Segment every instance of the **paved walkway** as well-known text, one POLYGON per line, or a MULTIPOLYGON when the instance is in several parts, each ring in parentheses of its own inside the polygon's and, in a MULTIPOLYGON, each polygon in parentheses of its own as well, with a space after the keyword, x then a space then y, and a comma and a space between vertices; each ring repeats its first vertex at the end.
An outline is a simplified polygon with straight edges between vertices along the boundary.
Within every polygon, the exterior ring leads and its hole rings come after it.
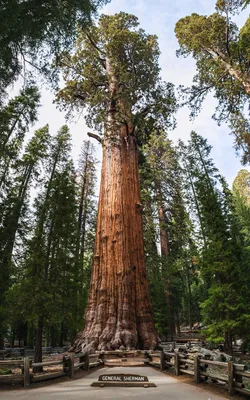
POLYGON ((76 380, 53 384, 46 387, 42 387, 29 390, 15 390, 0 392, 0 399, 3 400, 94 400, 100 399, 121 400, 125 399, 129 400, 133 399, 154 400, 226 400, 226 398, 215 395, 195 386, 189 385, 181 382, 176 379, 166 375, 157 370, 150 367, 135 367, 127 368, 121 367, 107 368, 108 367, 94 371, 86 377, 76 380), (91 387, 91 383, 98 380, 98 376, 105 373, 109 374, 118 373, 125 373, 138 374, 148 376, 149 380, 155 383, 158 386, 155 388, 121 388, 107 387, 105 388, 91 387))

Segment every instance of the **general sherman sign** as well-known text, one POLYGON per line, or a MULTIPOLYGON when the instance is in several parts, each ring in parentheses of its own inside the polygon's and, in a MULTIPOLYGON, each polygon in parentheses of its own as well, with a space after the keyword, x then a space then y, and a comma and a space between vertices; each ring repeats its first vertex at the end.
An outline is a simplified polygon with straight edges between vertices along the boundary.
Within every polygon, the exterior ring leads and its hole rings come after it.
POLYGON ((110 374, 106 375, 100 375, 99 378, 99 382, 148 382, 148 378, 144 376, 127 374, 110 374))

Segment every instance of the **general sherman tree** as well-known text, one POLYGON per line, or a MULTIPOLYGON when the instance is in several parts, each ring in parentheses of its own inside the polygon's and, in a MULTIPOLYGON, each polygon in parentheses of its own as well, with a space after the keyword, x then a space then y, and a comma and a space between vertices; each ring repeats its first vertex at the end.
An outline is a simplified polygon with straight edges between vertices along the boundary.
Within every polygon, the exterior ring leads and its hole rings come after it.
POLYGON ((175 107, 175 102, 172 85, 160 82, 158 61, 159 51, 156 37, 147 34, 139 27, 137 17, 123 13, 112 16, 101 16, 98 25, 80 33, 74 55, 63 54, 60 60, 65 82, 65 88, 58 92, 57 100, 65 106, 80 111, 84 106, 87 110, 87 121, 90 126, 104 132, 104 135, 89 134, 103 144, 103 158, 95 249, 88 303, 85 316, 86 322, 84 330, 78 334, 72 349, 76 350, 113 349, 154 348, 158 343, 152 315, 144 257, 142 222, 142 209, 140 199, 137 147, 138 135, 142 132, 145 118, 154 117, 165 127, 171 123, 171 113, 175 107))

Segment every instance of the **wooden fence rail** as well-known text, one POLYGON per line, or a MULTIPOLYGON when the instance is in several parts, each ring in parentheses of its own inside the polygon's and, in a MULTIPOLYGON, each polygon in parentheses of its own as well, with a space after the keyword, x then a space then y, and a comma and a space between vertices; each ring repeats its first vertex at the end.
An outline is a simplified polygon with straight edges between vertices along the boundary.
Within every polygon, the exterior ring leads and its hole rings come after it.
POLYGON ((223 382, 228 384, 228 392, 231 396, 236 392, 250 396, 250 389, 246 388, 242 378, 249 381, 249 387, 250 385, 250 371, 246 371, 246 366, 242 364, 235 364, 231 361, 227 362, 222 362, 203 359, 199 356, 195 356, 194 359, 190 359, 190 355, 183 355, 176 352, 171 353, 163 351, 158 355, 159 359, 158 363, 156 360, 152 361, 156 354, 147 354, 147 358, 146 362, 156 367, 159 367, 162 371, 170 367, 174 368, 175 374, 177 376, 181 373, 193 376, 196 383, 200 383, 203 379, 207 380, 209 377, 214 382, 223 382), (224 373, 219 372, 210 371, 214 367, 223 369, 224 373))
POLYGON ((6 360, 0 361, 0 369, 4 368, 8 368, 13 369, 19 368, 22 370, 22 374, 16 375, 12 374, 6 375, 0 375, 0 381, 13 380, 13 377, 20 378, 23 382, 25 388, 30 388, 30 384, 33 383, 38 382, 49 379, 52 379, 64 376, 68 376, 72 379, 74 375, 74 371, 80 368, 87 371, 91 368, 96 367, 103 364, 103 356, 99 354, 78 353, 79 354, 74 354, 65 356, 60 360, 45 361, 36 363, 31 361, 30 357, 26 357, 22 360, 6 360), (35 367, 45 367, 48 366, 62 366, 62 369, 60 371, 50 372, 45 374, 41 373, 32 373, 31 369, 35 367))

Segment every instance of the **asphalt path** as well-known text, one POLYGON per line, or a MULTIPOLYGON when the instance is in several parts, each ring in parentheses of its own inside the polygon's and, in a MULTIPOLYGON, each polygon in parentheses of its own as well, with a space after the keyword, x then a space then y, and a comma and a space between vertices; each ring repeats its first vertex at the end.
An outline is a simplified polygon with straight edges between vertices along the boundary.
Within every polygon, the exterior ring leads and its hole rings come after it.
POLYGON ((3 400, 89 400, 106 399, 115 400, 125 399, 162 400, 226 400, 226 398, 216 395, 197 386, 186 384, 157 370, 150 367, 118 367, 110 368, 107 367, 99 369, 80 379, 53 384, 46 387, 34 388, 27 390, 20 390, 0 391, 0 399, 3 400), (154 388, 137 387, 133 388, 113 387, 106 387, 102 388, 96 387, 90 387, 91 383, 98 380, 99 375, 106 374, 119 374, 118 373, 146 375, 152 383, 153 382, 158 386, 154 388))

